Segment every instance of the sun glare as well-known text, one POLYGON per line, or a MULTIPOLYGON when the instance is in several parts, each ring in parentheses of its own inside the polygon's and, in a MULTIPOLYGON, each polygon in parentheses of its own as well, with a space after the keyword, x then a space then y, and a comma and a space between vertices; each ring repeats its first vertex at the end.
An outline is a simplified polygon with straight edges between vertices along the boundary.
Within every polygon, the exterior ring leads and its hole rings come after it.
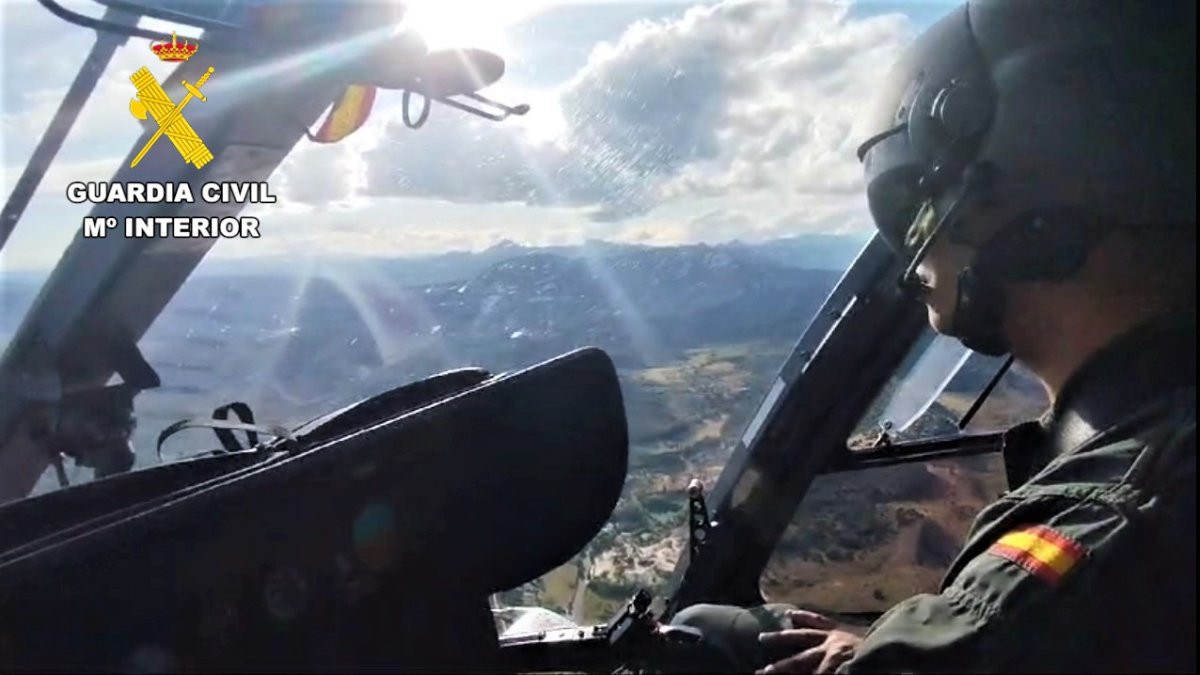
MULTIPOLYGON (((460 47, 482 48, 496 53, 507 60, 513 56, 513 47, 506 39, 507 30, 516 23, 552 5, 559 0, 409 0, 402 26, 420 35, 431 50, 460 47)), ((503 98, 509 103, 527 103, 532 106, 529 114, 509 120, 506 124, 522 127, 534 141, 549 142, 561 137, 566 126, 556 97, 553 93, 528 90, 520 91, 506 86, 503 98)))
POLYGON ((567 126, 556 92, 552 90, 548 91, 505 89, 506 98, 531 105, 528 115, 509 119, 506 123, 523 128, 532 141, 544 143, 562 139, 566 132, 567 126))
POLYGON ((550 4, 548 0, 409 0, 404 23, 423 37, 431 49, 462 47, 477 47, 497 52, 503 56, 508 47, 505 37, 505 30, 515 22, 529 15, 540 7, 550 4))

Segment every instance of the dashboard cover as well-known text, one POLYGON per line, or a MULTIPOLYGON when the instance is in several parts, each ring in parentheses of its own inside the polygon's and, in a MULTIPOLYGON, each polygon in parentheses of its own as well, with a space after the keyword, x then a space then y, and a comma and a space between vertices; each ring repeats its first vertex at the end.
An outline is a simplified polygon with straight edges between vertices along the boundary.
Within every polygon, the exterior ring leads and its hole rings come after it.
MULTIPOLYGON (((613 364, 603 351, 587 347, 519 372, 491 378, 462 392, 275 461, 237 472, 231 478, 33 551, 0 563, 0 616, 18 620, 2 625, 9 667, 130 668, 130 659, 149 652, 201 667, 231 666, 303 667, 322 661, 345 664, 354 658, 336 643, 361 607, 399 620, 417 610, 414 598, 481 604, 489 593, 518 586, 571 559, 606 523, 623 487, 628 459, 628 437, 621 393, 613 364), (385 612, 371 596, 391 599, 385 612)), ((401 634, 393 636, 397 656, 420 650, 401 634)))

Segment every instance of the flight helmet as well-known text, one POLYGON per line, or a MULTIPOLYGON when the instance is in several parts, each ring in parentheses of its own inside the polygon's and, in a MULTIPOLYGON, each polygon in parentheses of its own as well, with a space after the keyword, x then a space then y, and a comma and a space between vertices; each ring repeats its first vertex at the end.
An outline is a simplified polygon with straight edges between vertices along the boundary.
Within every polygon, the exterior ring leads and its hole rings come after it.
POLYGON ((1196 228, 1195 0, 971 0, 930 27, 904 52, 886 79, 867 122, 867 139, 857 151, 864 166, 870 210, 879 233, 908 263, 901 285, 914 290, 922 284, 914 272, 935 239, 944 235, 975 248, 973 259, 960 273, 952 332, 970 348, 996 356, 1009 350, 1000 328, 1005 310, 1002 283, 1067 279, 1081 267, 1092 245, 1115 228, 1196 228), (1009 216, 979 240, 971 240, 971 214, 985 205, 1009 216))

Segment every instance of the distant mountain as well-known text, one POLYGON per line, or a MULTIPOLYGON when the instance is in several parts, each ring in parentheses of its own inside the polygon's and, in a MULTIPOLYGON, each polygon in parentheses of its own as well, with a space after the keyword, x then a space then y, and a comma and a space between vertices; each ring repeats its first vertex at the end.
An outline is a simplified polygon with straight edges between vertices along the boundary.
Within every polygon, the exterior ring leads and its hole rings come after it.
MULTIPOLYGON (((752 341, 787 342, 797 338, 841 273, 830 269, 841 245, 833 240, 813 240, 826 249, 825 265, 812 270, 793 264, 799 241, 787 240, 773 244, 732 244, 656 247, 593 242, 578 246, 533 248, 505 242, 479 253, 451 253, 426 258, 332 261, 307 269, 261 261, 204 266, 205 272, 189 279, 141 341, 143 352, 162 377, 163 386, 139 396, 140 446, 153 445, 153 435, 166 424, 233 400, 249 400, 263 419, 293 424, 337 406, 446 369, 475 364, 497 372, 521 368, 581 346, 601 346, 622 369, 642 368, 678 359, 686 350, 714 344, 752 341)), ((0 338, 12 334, 40 284, 6 275, 0 281, 0 338)))
POLYGON ((847 269, 869 240, 868 233, 854 235, 837 235, 815 234, 801 235, 773 240, 757 244, 733 244, 744 246, 782 264, 806 269, 840 271, 847 269))
POLYGON ((471 363, 499 370, 521 367, 586 344, 604 347, 622 367, 638 367, 662 361, 690 347, 722 342, 796 337, 835 283, 837 274, 786 267, 750 250, 700 245, 683 247, 614 249, 606 256, 568 256, 542 251, 512 257, 486 267, 466 281, 397 289, 385 274, 317 278, 307 285, 297 323, 299 330, 281 358, 291 389, 323 391, 330 374, 315 375, 316 369, 375 370, 393 364, 431 371, 471 363))
MULTIPOLYGON (((365 269, 392 285, 408 287, 466 282, 499 264, 534 254, 553 255, 573 260, 592 261, 618 259, 623 256, 692 249, 726 253, 749 266, 769 264, 802 270, 839 272, 846 269, 865 243, 864 236, 812 234, 790 237, 752 244, 736 241, 723 244, 674 247, 658 247, 591 240, 579 245, 532 247, 505 240, 480 252, 458 251, 429 256, 380 258, 364 257, 323 257, 311 267, 315 275, 333 278, 356 277, 365 269)), ((202 295, 198 287, 226 284, 232 278, 237 285, 248 279, 288 279, 297 276, 297 261, 291 257, 247 259, 211 259, 202 264, 180 293, 202 295)), ((49 272, 14 272, 0 269, 0 346, 12 335, 49 272)), ((773 268, 768 277, 778 272, 773 268)))
MULTIPOLYGON (((404 285, 436 284, 467 280, 493 265, 533 253, 552 254, 570 258, 597 259, 620 254, 650 251, 660 248, 667 250, 680 247, 658 247, 590 240, 580 245, 535 247, 504 240, 480 252, 456 251, 427 256, 399 257, 326 257, 321 260, 321 268, 338 272, 370 267, 386 275, 395 282, 404 285)), ((813 234, 788 237, 752 244, 736 241, 708 246, 713 249, 756 253, 767 259, 785 266, 813 270, 844 271, 868 240, 862 235, 835 235, 813 234)), ((232 260, 214 259, 206 262, 197 272, 197 276, 221 276, 229 274, 293 274, 297 263, 290 257, 232 260)))

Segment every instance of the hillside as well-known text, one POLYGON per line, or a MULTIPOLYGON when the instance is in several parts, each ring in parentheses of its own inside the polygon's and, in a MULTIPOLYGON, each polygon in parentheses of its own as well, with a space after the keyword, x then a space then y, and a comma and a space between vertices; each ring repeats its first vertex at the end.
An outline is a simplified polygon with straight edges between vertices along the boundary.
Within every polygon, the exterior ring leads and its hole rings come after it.
POLYGON ((882 611, 899 600, 937 588, 945 568, 954 558, 977 511, 1004 490, 1002 465, 998 457, 981 457, 893 466, 859 473, 822 476, 815 482, 764 573, 763 590, 769 601, 799 603, 811 608, 831 612, 857 612, 882 611))
MULTIPOLYGON (((668 363, 688 350, 711 344, 793 340, 836 281, 835 273, 783 266, 751 251, 702 246, 621 250, 597 259, 537 251, 497 262, 464 279, 450 283, 400 286, 379 270, 365 266, 354 275, 309 277, 272 275, 201 276, 188 282, 141 343, 149 361, 159 370, 165 385, 139 399, 144 443, 163 425, 230 400, 248 400, 263 418, 295 424, 327 410, 433 373, 474 364, 498 373, 526 366, 588 344, 605 349, 624 373, 668 363)), ((636 437, 666 418, 650 404, 630 406, 636 437)), ((184 439, 175 452, 200 450, 201 446, 184 439)), ((628 385, 630 401, 642 400, 636 385, 628 385)))
POLYGON ((623 371, 622 382, 629 401, 632 450, 629 476, 622 496, 607 527, 569 565, 525 587, 501 595, 507 604, 546 606, 591 623, 606 619, 640 588, 661 589, 686 543, 686 485, 693 476, 712 486, 732 448, 791 344, 780 341, 704 347, 687 351, 675 361, 655 367, 623 371))
MULTIPOLYGON (((596 259, 621 254, 633 254, 653 250, 674 248, 590 240, 581 245, 533 246, 503 240, 481 251, 452 251, 435 255, 393 258, 355 257, 322 257, 322 265, 337 275, 361 270, 364 266, 376 269, 401 286, 414 286, 457 282, 471 277, 498 263, 533 253, 544 253, 573 258, 596 259)), ((866 242, 865 235, 839 235, 807 234, 751 243, 736 241, 712 245, 718 249, 744 251, 765 257, 786 266, 819 271, 840 272, 847 268, 866 242)), ((296 262, 292 257, 268 258, 251 261, 212 259, 196 273, 200 276, 224 276, 245 274, 248 266, 257 274, 284 276, 294 273, 296 262)))
MULTIPOLYGON (((640 588, 661 589, 686 543, 686 483, 695 476, 711 487, 789 345, 758 343, 693 349, 673 364, 637 370, 624 379, 638 391, 640 410, 653 409, 657 432, 635 439, 635 453, 625 491, 608 526, 574 561, 541 580, 501 595, 507 604, 545 606, 590 622, 605 620, 640 588), (755 395, 738 397, 743 388, 755 395)), ((813 484, 764 573, 761 589, 767 599, 837 612, 882 611, 901 598, 936 589, 946 565, 954 558, 977 511, 1006 488, 999 457, 973 457, 822 476, 813 484)), ((952 428, 956 415, 946 404, 962 394, 946 394, 937 400, 915 428, 937 436, 952 428)), ((1019 398, 1005 385, 998 390, 1015 401, 1019 398)), ((967 371, 962 380, 979 379, 980 373, 967 371)))
MULTIPOLYGON (((345 404, 446 369, 476 364, 498 373, 527 366, 587 344, 603 348, 615 359, 624 394, 631 440, 630 470, 624 492, 607 526, 571 563, 526 586, 500 595, 501 603, 546 605, 589 623, 604 620, 640 587, 659 591, 685 546, 686 483, 696 477, 711 487, 788 351, 841 274, 834 261, 850 256, 859 244, 851 240, 799 238, 768 243, 648 247, 591 242, 584 246, 535 249, 508 243, 477 253, 452 253, 425 259, 333 261, 312 270, 266 261, 233 269, 210 266, 187 283, 140 343, 164 384, 139 396, 136 442, 141 466, 152 462, 155 437, 164 426, 234 400, 248 401, 261 421, 294 425, 345 404)), ((763 579, 768 596, 833 609, 875 608, 935 583, 978 507, 999 489, 996 467, 973 460, 960 464, 919 464, 818 479, 763 579)), ((906 436, 949 434, 996 364, 972 359, 906 436)), ((997 425, 1036 407, 1036 386, 1019 376, 999 391, 979 415, 980 426, 997 425)), ((36 280, 7 277, 0 287, 0 327, 10 334, 37 291, 36 280)), ((173 437, 164 450, 169 459, 214 448, 210 433, 199 429, 173 437)), ((873 440, 886 400, 908 374, 903 370, 865 418, 856 443, 873 440)))

